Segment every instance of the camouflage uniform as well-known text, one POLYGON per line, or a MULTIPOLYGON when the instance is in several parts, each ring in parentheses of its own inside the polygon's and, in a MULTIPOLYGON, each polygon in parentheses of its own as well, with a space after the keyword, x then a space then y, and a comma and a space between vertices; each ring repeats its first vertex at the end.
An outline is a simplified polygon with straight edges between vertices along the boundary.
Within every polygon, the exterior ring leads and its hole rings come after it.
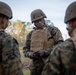
POLYGON ((42 75, 76 75, 76 49, 72 40, 71 39, 67 39, 67 40, 59 45, 56 46, 52 52, 50 57, 49 57, 45 66, 43 70, 42 75))
POLYGON ((21 63, 19 50, 19 46, 17 41, 3 30, 0 30, 0 75, 23 75, 22 68, 21 67, 21 63))
POLYGON ((71 38, 66 40, 64 40, 66 41, 56 46, 51 53, 51 54, 48 59, 42 73, 42 75, 76 75, 76 1, 72 2, 67 8, 65 14, 64 22, 66 23, 66 28, 68 32, 68 34, 69 34, 71 38))
MULTIPOLYGON (((54 45, 58 44, 58 43, 63 41, 62 35, 60 31, 57 27, 51 26, 47 26, 47 27, 50 32, 50 39, 49 37, 50 41, 49 39, 50 43, 50 47, 53 48, 54 45)), ((44 62, 41 57, 39 60, 35 59, 33 59, 30 65, 31 75, 41 75, 42 70, 44 66, 44 62)), ((30 46, 31 40, 31 36, 33 32, 32 30, 27 36, 26 42, 24 48, 23 47, 24 51, 24 54, 27 58, 27 54, 26 56, 27 52, 30 52, 30 46)))

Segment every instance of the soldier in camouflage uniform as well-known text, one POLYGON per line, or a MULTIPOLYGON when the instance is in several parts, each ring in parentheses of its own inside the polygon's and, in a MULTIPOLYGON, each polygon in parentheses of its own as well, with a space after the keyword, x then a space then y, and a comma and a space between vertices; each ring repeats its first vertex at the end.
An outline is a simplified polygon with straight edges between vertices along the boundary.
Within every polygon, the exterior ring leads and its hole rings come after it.
POLYGON ((52 51, 50 56, 46 63, 46 65, 45 65, 43 70, 42 75, 76 75, 76 1, 72 3, 67 7, 65 15, 65 20, 64 20, 67 26, 66 30, 67 29, 68 30, 68 34, 69 34, 71 38, 70 38, 66 40, 64 40, 66 41, 56 46, 53 51, 52 51))
POLYGON ((19 46, 17 40, 12 37, 11 35, 7 34, 4 30, 7 28, 9 20, 10 19, 12 18, 12 11, 10 7, 5 3, 0 1, 0 75, 23 75, 22 69, 21 66, 20 54, 19 50, 19 46))
POLYGON ((31 75, 41 75, 42 70, 44 66, 46 58, 48 57, 50 53, 52 48, 53 48, 53 46, 63 41, 63 39, 62 35, 60 31, 57 27, 51 26, 46 25, 44 17, 45 19, 46 17, 46 16, 42 10, 41 9, 38 9, 34 10, 31 14, 31 19, 33 24, 34 22, 35 27, 27 36, 26 42, 24 48, 23 47, 25 57, 28 57, 32 59, 32 61, 30 65, 30 67, 31 75))

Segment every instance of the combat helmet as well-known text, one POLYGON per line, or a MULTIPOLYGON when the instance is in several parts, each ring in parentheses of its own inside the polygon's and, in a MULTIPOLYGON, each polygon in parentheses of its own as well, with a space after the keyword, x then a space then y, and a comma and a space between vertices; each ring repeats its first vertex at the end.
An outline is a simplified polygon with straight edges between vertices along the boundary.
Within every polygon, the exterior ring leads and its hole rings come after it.
POLYGON ((72 3, 67 7, 65 14, 64 22, 66 23, 70 20, 76 18, 76 1, 72 3))
POLYGON ((12 11, 10 7, 8 7, 10 6, 5 3, 0 1, 0 14, 6 15, 10 20, 12 17, 12 11))
POLYGON ((35 9, 37 10, 32 11, 31 16, 31 21, 32 23, 37 20, 42 18, 46 18, 46 16, 44 12, 40 9, 35 9))

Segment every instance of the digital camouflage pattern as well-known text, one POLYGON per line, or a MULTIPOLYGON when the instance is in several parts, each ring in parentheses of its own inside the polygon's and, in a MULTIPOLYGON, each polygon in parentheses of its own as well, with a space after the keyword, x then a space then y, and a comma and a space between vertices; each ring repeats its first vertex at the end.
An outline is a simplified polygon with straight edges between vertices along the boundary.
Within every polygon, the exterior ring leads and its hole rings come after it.
POLYGON ((12 37, 4 31, 2 30, 0 30, 0 75, 23 75, 22 68, 21 69, 21 64, 20 55, 18 42, 12 37))
MULTIPOLYGON (((58 43, 63 41, 63 39, 62 35, 60 31, 57 27, 51 26, 47 26, 47 27, 50 32, 50 38, 49 36, 50 44, 51 48, 58 43)), ((23 46, 24 54, 25 56, 26 54, 26 53, 30 51, 30 48, 31 38, 33 30, 27 35, 26 40, 26 42, 24 48, 23 46)))
MULTIPOLYGON (((60 31, 57 27, 51 26, 47 26, 47 27, 50 32, 50 36, 49 41, 50 39, 50 45, 52 49, 54 45, 58 44, 58 43, 63 41, 63 39, 62 35, 60 31)), ((39 60, 35 59, 33 59, 31 63, 29 69, 30 67, 31 73, 31 75, 41 75, 42 70, 44 66, 44 63, 41 57, 39 60)), ((26 56, 27 57, 26 55, 28 51, 29 52, 30 52, 30 48, 31 38, 33 31, 31 31, 27 36, 25 46, 23 48, 25 57, 26 56)))
POLYGON ((45 66, 44 67, 43 71, 41 75, 76 75, 76 49, 75 49, 73 41, 71 39, 67 39, 67 40, 59 45, 58 45, 55 47, 47 61, 45 66))

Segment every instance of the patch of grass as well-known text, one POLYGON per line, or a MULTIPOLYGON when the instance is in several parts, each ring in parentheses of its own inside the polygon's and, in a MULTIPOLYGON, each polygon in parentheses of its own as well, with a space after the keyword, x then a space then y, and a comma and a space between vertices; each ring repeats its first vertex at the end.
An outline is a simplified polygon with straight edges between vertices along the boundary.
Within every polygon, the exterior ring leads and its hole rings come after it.
POLYGON ((22 51, 20 47, 21 60, 22 62, 23 71, 24 75, 30 75, 30 72, 28 68, 30 61, 30 59, 25 57, 23 53, 23 49, 22 51))
POLYGON ((30 75, 30 73, 29 69, 25 69, 27 70, 23 70, 24 75, 30 75))

